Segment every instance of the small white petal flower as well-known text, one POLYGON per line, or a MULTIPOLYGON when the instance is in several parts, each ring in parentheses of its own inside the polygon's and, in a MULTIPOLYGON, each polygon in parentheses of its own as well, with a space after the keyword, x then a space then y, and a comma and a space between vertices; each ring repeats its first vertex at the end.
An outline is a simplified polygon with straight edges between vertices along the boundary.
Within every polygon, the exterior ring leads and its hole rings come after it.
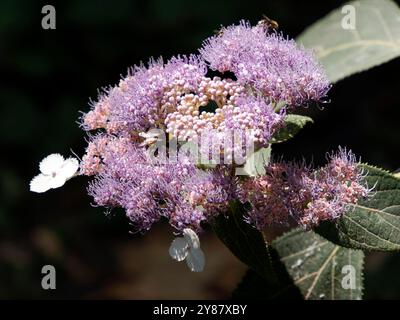
POLYGON ((61 167, 60 174, 62 174, 66 179, 67 180, 73 177, 76 173, 79 168, 79 163, 77 159, 73 158, 69 158, 65 160, 61 167))
POLYGON ((73 177, 76 173, 79 167, 79 163, 77 159, 73 158, 69 158, 65 160, 60 154, 52 154, 44 158, 40 163, 39 168, 41 173, 33 178, 30 183, 30 191, 36 192, 40 193, 45 192, 51 189, 60 187, 65 184, 66 181, 73 177))
POLYGON ((186 260, 186 262, 190 270, 194 272, 199 272, 203 271, 205 263, 205 259, 204 254, 200 247, 200 243, 199 239, 197 235, 192 229, 186 228, 183 232, 183 237, 178 237, 173 240, 169 249, 169 253, 172 258, 178 261, 186 260))
POLYGON ((39 174, 32 179, 30 183, 30 191, 36 192, 39 193, 45 192, 51 188, 50 185, 51 178, 52 177, 41 174, 39 174))

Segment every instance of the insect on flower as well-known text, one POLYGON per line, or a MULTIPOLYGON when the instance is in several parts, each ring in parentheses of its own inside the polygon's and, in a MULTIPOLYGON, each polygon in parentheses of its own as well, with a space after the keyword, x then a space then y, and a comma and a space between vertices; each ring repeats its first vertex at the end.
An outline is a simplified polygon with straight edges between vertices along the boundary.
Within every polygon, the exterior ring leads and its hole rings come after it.
POLYGON ((58 154, 51 154, 40 162, 39 167, 41 173, 33 178, 30 183, 30 191, 40 193, 46 192, 50 189, 58 188, 64 185, 66 181, 75 176, 77 171, 79 167, 79 163, 77 159, 73 158, 64 159, 62 155, 58 154))
POLYGON ((263 19, 262 19, 256 24, 263 27, 268 30, 268 29, 272 29, 275 30, 279 28, 279 24, 274 20, 271 19, 264 14, 262 15, 263 19))
POLYGON ((169 253, 172 258, 178 261, 182 261, 186 259, 186 262, 190 270, 194 272, 199 272, 203 271, 205 263, 205 259, 204 254, 200 247, 200 243, 199 239, 197 235, 193 230, 189 228, 185 228, 183 231, 183 237, 178 237, 173 240, 169 249, 169 253))

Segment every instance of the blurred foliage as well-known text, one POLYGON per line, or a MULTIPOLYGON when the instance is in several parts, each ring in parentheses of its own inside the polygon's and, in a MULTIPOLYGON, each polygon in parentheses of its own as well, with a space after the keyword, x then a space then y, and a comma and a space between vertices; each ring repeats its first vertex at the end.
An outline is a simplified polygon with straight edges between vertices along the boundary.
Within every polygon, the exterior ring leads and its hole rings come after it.
MULTIPOLYGON (((278 21, 284 33, 294 38, 308 25, 338 6, 338 1, 303 2, 286 0, 274 1, 204 1, 162 0, 139 1, 117 0, 113 1, 75 0, 54 3, 57 14, 57 30, 45 30, 41 29, 41 7, 49 2, 22 0, 1 0, 0 5, 0 104, 2 112, 0 139, 2 153, 0 167, 0 298, 156 297, 182 297, 190 288, 163 293, 151 291, 158 286, 147 281, 148 288, 137 289, 134 284, 120 294, 104 293, 101 288, 124 281, 120 254, 126 244, 136 245, 127 251, 138 250, 138 254, 130 258, 138 259, 139 252, 147 260, 137 264, 143 266, 151 265, 156 253, 143 253, 140 245, 166 231, 162 228, 157 228, 145 237, 130 234, 131 227, 122 212, 115 211, 108 220, 100 208, 92 208, 85 190, 87 182, 84 178, 71 180, 64 188, 41 195, 29 193, 28 182, 38 171, 38 162, 47 154, 57 152, 68 155, 71 149, 79 155, 83 154, 86 142, 77 122, 81 111, 87 111, 89 98, 96 98, 98 88, 116 83, 129 66, 161 55, 168 58, 175 54, 185 54, 195 52, 203 40, 222 25, 235 23, 244 18, 256 23, 263 13, 278 21), (58 286, 56 292, 47 292, 40 289, 40 269, 45 264, 54 264, 57 269, 58 286)), ((308 126, 289 142, 274 146, 276 152, 289 159, 305 157, 317 164, 325 162, 325 154, 340 145, 349 147, 365 161, 392 170, 400 167, 398 153, 400 133, 398 126, 400 99, 396 77, 400 66, 400 60, 396 60, 336 84, 330 92, 331 103, 324 106, 324 112, 313 106, 304 110, 304 114, 312 117, 315 123, 308 126)), ((216 263, 208 268, 210 277, 189 274, 183 284, 195 283, 206 288, 197 297, 226 297, 240 277, 227 271, 232 266, 241 272, 241 266, 226 257, 233 265, 216 263), (225 279, 219 286, 209 285, 215 277, 225 279)), ((372 285, 364 298, 400 298, 400 287, 390 280, 395 278, 400 260, 399 255, 390 255, 387 259, 379 255, 380 267, 381 287, 372 285)), ((167 250, 169 240, 160 236, 160 245, 151 244, 152 250, 167 250)), ((139 271, 129 265, 129 269, 134 276, 143 278, 139 271)), ((172 262, 177 273, 185 272, 172 262)), ((366 289, 369 282, 367 269, 366 289)), ((373 262, 375 255, 368 258, 373 262)), ((373 268, 369 274, 375 275, 373 268)), ((165 288, 173 287, 166 283, 165 288)))

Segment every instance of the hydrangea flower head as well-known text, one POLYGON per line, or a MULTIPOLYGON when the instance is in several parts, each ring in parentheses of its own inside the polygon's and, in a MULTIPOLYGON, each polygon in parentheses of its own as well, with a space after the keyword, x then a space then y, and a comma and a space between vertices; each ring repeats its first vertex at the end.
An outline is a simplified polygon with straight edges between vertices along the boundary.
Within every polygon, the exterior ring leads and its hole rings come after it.
POLYGON ((231 202, 237 200, 251 205, 245 220, 261 230, 270 225, 288 225, 295 224, 310 228, 325 220, 337 219, 361 198, 367 197, 371 190, 363 182, 364 177, 353 154, 343 149, 329 157, 327 166, 315 169, 302 163, 271 161, 265 167, 265 175, 259 176, 235 177, 236 169, 262 148, 269 147, 277 131, 285 125, 285 118, 295 107, 324 99, 330 87, 329 82, 313 54, 275 31, 268 30, 261 24, 254 26, 242 20, 238 25, 230 26, 204 42, 199 55, 177 56, 166 61, 160 58, 131 68, 118 84, 103 90, 89 112, 82 117, 82 126, 88 135, 88 146, 80 164, 76 159, 65 159, 59 155, 50 155, 39 164, 41 173, 31 181, 31 191, 40 192, 60 186, 77 173, 92 177, 87 190, 96 205, 109 209, 122 207, 137 232, 148 231, 156 221, 164 219, 182 236, 172 241, 169 251, 172 258, 179 261, 185 260, 191 271, 203 271, 205 260, 198 237, 205 223, 212 222, 216 216, 227 213, 231 202), (208 76, 209 69, 220 72, 219 76, 208 76))

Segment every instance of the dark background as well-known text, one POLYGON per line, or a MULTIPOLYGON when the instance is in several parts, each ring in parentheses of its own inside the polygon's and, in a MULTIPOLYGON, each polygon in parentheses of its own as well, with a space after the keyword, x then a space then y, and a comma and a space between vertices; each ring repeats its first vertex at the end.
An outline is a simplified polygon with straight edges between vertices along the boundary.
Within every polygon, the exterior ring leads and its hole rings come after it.
MULTIPOLYGON (((76 123, 82 111, 87 111, 89 98, 96 98, 98 88, 116 83, 128 67, 161 55, 167 59, 176 54, 195 53, 202 41, 221 25, 236 23, 243 18, 256 23, 263 13, 278 21, 284 33, 294 38, 307 26, 340 5, 342 1, 218 1, 212 0, 190 1, 181 0, 119 1, 77 1, 52 2, 1 0, 0 5, 0 99, 1 112, 0 133, 1 152, 0 169, 0 298, 228 298, 245 269, 211 233, 206 233, 202 240, 207 260, 206 271, 200 274, 190 273, 183 263, 178 264, 169 258, 167 250, 173 237, 171 228, 161 223, 144 236, 133 235, 128 221, 119 210, 106 217, 101 208, 93 208, 85 190, 87 178, 73 179, 62 188, 41 194, 29 193, 29 181, 38 171, 38 163, 46 155, 57 152, 67 156, 73 151, 82 156, 86 143, 84 134, 76 123), (57 268, 57 290, 41 290, 41 267, 47 263, 57 268), (42 30, 41 25, 41 7, 50 3, 56 7, 56 30, 42 30)), ((316 124, 307 127, 293 140, 276 148, 276 152, 288 159, 304 157, 319 165, 325 161, 325 153, 336 149, 338 145, 349 147, 366 162, 394 170, 400 167, 399 150, 400 88, 399 84, 400 58, 335 84, 329 95, 332 102, 322 112, 313 106, 304 111, 314 118, 316 124)), ((400 254, 369 254, 366 265, 365 298, 400 298, 400 254)))

